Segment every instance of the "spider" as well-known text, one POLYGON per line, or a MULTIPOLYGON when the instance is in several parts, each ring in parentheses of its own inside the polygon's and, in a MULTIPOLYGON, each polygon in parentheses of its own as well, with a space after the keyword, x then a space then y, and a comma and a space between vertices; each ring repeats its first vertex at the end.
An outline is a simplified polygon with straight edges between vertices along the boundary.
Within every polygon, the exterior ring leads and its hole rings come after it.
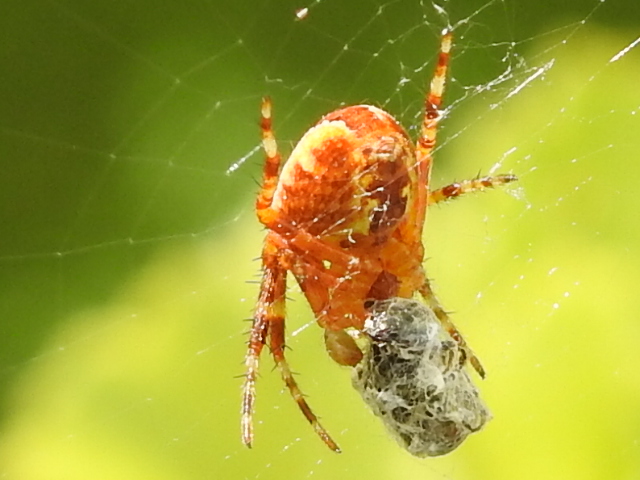
POLYGON ((263 98, 261 108, 262 145, 266 155, 262 184, 256 203, 257 217, 267 230, 262 253, 263 275, 246 354, 241 417, 242 442, 250 448, 253 441, 253 416, 260 354, 267 343, 284 382, 303 414, 324 443, 335 452, 340 452, 339 447, 322 426, 303 395, 285 357, 285 302, 287 274, 291 272, 304 294, 318 323, 324 330, 325 346, 331 358, 341 365, 356 366, 364 356, 349 331, 363 331, 368 306, 374 301, 396 297, 411 298, 418 292, 480 376, 485 377, 484 369, 436 298, 423 268, 424 250, 422 239, 427 206, 471 192, 478 191, 515 181, 517 176, 509 174, 483 177, 451 184, 436 190, 430 190, 430 171, 452 42, 451 30, 443 30, 436 69, 426 99, 420 135, 415 146, 404 129, 389 113, 370 105, 349 106, 329 113, 305 133, 283 165, 272 128, 271 98, 263 98))

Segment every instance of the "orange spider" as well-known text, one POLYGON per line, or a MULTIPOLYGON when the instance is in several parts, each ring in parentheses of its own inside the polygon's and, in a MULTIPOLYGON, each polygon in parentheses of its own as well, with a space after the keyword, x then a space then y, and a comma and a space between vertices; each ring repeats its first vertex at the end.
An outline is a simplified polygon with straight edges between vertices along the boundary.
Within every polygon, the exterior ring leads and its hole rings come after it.
POLYGON ((255 387, 261 351, 267 343, 288 389, 304 415, 324 442, 337 453, 341 450, 321 425, 306 401, 285 358, 285 300, 287 271, 293 274, 324 331, 325 344, 330 357, 341 365, 355 366, 361 359, 362 353, 347 329, 362 330, 367 313, 365 306, 369 301, 395 297, 412 298, 418 291, 445 328, 458 343, 477 372, 484 378, 483 368, 435 297, 423 267, 424 249, 422 238, 427 206, 462 194, 516 181, 515 175, 500 175, 455 183, 433 191, 429 190, 432 159, 452 40, 450 31, 444 30, 437 65, 426 101, 420 137, 415 147, 402 126, 387 112, 370 105, 349 106, 326 115, 302 137, 283 166, 272 129, 270 98, 262 100, 262 142, 266 157, 262 187, 256 202, 257 217, 268 230, 262 253, 263 276, 245 361, 246 373, 243 389, 241 430, 243 443, 250 447, 253 440, 252 418, 255 400, 255 387))

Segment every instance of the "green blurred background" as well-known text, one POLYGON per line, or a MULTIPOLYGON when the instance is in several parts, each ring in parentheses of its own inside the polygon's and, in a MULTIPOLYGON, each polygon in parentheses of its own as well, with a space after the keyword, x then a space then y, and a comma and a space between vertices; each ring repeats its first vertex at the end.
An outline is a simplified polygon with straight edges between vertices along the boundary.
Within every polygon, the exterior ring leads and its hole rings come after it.
POLYGON ((239 441, 239 392, 246 327, 257 293, 258 257, 263 235, 252 209, 262 158, 258 148, 258 103, 265 92, 273 96, 276 132, 284 153, 320 115, 345 104, 365 102, 385 107, 414 133, 445 17, 427 0, 315 1, 306 20, 295 21, 295 10, 306 5, 286 0, 147 2, 57 0, 37 2, 3 1, 0 7, 0 189, 2 234, 0 238, 0 477, 19 480, 284 478, 453 479, 640 479, 640 295, 640 197, 635 190, 640 176, 640 46, 611 62, 612 58, 640 36, 640 10, 635 0, 553 2, 497 1, 452 1, 442 3, 457 36, 434 176, 437 185, 491 171, 516 172, 522 180, 513 188, 466 198, 429 211, 427 268, 440 296, 490 373, 480 387, 495 417, 486 429, 445 458, 417 460, 397 447, 350 386, 349 371, 333 364, 323 350, 320 329, 313 325, 309 310, 294 287, 289 311, 290 361, 311 404, 345 452, 336 456, 320 443, 295 407, 266 356, 259 381, 255 448, 247 451, 239 441))

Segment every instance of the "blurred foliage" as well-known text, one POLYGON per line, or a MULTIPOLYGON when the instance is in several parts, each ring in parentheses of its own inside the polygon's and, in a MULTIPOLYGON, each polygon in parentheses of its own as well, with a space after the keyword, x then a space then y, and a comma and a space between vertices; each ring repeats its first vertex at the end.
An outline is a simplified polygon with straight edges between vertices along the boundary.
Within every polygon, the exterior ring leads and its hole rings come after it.
MULTIPOLYGON (((239 444, 239 388, 245 337, 241 319, 250 316, 258 288, 254 284, 263 232, 253 217, 252 203, 260 170, 257 126, 259 98, 266 92, 274 97, 277 133, 283 152, 322 114, 344 103, 370 102, 384 106, 406 125, 416 125, 444 20, 427 1, 314 2, 307 19, 294 22, 295 3, 284 1, 171 3, 56 0, 34 3, 6 0, 0 7, 2 81, 0 85, 0 151, 1 171, 0 304, 3 314, 0 356, 0 474, 15 479, 355 478, 632 479, 640 475, 640 364, 635 343, 640 337, 640 302, 634 288, 640 281, 640 202, 634 188, 639 172, 640 50, 636 48, 611 64, 610 59, 637 38, 640 16, 636 2, 447 2, 451 22, 474 15, 458 27, 447 103, 452 106, 443 127, 433 180, 440 185, 497 165, 522 177, 517 188, 464 199, 429 211, 427 268, 441 296, 490 372, 481 389, 496 418, 447 458, 415 460, 396 446, 350 387, 349 372, 333 364, 323 350, 320 330, 313 325, 291 339, 289 357, 312 404, 345 453, 333 455, 316 438, 282 387, 266 355, 259 387, 256 448, 247 451, 239 444), (506 81, 486 90, 470 88, 484 85, 512 67, 506 81), (247 160, 231 173, 228 168, 243 157, 247 160)), ((312 318, 301 297, 292 291, 290 333, 312 318)))

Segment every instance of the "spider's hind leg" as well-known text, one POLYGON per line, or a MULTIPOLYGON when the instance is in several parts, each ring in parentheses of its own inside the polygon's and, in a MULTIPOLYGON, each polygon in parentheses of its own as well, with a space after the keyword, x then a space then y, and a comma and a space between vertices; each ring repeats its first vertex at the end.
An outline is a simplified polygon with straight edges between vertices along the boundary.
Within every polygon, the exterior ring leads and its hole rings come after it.
POLYGON ((251 447, 253 439, 253 416, 255 404, 256 392, 255 386, 258 374, 260 355, 271 333, 271 325, 279 319, 284 320, 284 303, 286 288, 286 277, 287 271, 281 267, 277 254, 272 245, 266 242, 263 251, 263 275, 260 295, 255 313, 248 343, 248 348, 245 358, 245 379, 242 391, 241 422, 241 429, 242 441, 246 446, 251 447))

